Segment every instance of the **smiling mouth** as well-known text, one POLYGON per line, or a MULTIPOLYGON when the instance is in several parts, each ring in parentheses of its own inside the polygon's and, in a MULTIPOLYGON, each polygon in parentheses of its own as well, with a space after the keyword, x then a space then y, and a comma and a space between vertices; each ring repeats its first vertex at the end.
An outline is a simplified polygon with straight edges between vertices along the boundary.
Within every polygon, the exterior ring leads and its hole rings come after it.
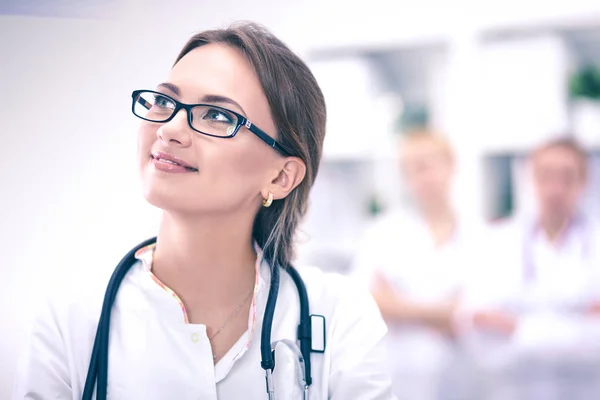
POLYGON ((153 160, 155 160, 163 163, 170 164, 184 168, 189 171, 192 172, 198 172, 198 169, 180 164, 172 160, 167 159, 156 156, 155 156, 151 154, 150 157, 153 160))

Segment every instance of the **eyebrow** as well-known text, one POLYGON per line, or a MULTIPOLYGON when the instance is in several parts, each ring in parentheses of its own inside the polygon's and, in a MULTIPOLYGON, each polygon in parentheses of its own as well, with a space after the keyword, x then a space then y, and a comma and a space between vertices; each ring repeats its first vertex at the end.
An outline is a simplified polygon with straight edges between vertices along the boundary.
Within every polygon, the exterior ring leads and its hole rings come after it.
POLYGON ((206 103, 223 103, 232 105, 236 107, 240 110, 241 110, 243 115, 247 115, 241 105, 232 99, 224 96, 218 95, 204 95, 200 100, 201 102, 206 103))
MULTIPOLYGON (((247 115, 242 106, 234 100, 225 96, 219 95, 206 95, 198 100, 202 103, 216 103, 227 104, 232 105, 236 107, 241 111, 243 115, 247 115)), ((181 91, 178 86, 171 83, 162 83, 157 86, 160 88, 165 88, 173 93, 177 96, 181 96, 181 91)))
POLYGON ((158 85, 158 89, 162 87, 167 89, 174 93, 175 95, 180 96, 180 91, 179 87, 173 84, 169 83, 162 83, 158 85))

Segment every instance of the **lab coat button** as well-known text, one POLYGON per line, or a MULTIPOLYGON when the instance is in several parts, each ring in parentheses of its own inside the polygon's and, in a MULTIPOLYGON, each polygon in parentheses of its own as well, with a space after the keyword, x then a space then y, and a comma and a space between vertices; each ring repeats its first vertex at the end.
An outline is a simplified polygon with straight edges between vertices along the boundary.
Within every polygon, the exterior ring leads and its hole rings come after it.
POLYGON ((199 334, 197 333, 193 333, 191 336, 191 340, 193 343, 197 343, 199 340, 199 334))

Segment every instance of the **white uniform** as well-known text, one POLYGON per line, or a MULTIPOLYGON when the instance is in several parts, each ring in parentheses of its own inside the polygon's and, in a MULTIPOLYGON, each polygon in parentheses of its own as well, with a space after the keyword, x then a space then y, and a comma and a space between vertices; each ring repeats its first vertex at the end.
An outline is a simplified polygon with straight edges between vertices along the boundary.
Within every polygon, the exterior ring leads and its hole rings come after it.
MULTIPOLYGON (((414 301, 434 304, 452 298, 460 292, 464 278, 463 271, 468 263, 465 235, 465 227, 461 226, 449 242, 440 247, 436 247, 428 227, 418 216, 396 210, 380 217, 367 232, 359 250, 353 268, 353 276, 361 282, 369 283, 374 272, 382 274, 398 292, 414 301)), ((452 341, 427 327, 397 323, 389 323, 386 341, 388 347, 394 392, 402 400, 466 399, 467 388, 463 381, 463 360, 452 341)))
MULTIPOLYGON (((154 250, 146 248, 121 285, 112 314, 110 340, 108 394, 109 399, 179 400, 244 399, 266 399, 265 374, 260 365, 260 342, 262 321, 270 282, 270 268, 266 263, 257 262, 257 278, 247 331, 222 359, 214 366, 211 348, 204 325, 187 323, 185 310, 176 295, 157 280, 144 260, 154 250)), ((385 349, 382 342, 386 329, 375 303, 366 291, 352 287, 345 277, 325 274, 314 268, 299 268, 300 273, 306 285, 312 313, 326 317, 326 349, 324 354, 312 353, 312 383, 309 399, 359 399, 388 400, 393 398, 385 363, 385 349)), ((74 287, 46 304, 42 304, 43 312, 37 320, 28 348, 21 362, 12 399, 81 399, 107 280, 84 283, 72 280, 74 287)), ((272 330, 272 342, 284 339, 295 341, 299 319, 299 303, 296 287, 288 274, 282 271, 279 293, 272 330)), ((299 378, 299 366, 293 354, 285 346, 277 345, 274 376, 277 399, 302 399, 299 378)))
POLYGON ((468 308, 491 308, 509 311, 518 317, 516 332, 510 338, 474 330, 465 336, 464 343, 477 365, 484 391, 480 399, 507 400, 594 400, 600 398, 600 319, 584 314, 584 310, 600 298, 600 238, 597 227, 588 220, 572 226, 558 246, 549 243, 544 234, 530 221, 515 220, 494 226, 489 236, 486 262, 471 274, 473 280, 468 291, 468 308))

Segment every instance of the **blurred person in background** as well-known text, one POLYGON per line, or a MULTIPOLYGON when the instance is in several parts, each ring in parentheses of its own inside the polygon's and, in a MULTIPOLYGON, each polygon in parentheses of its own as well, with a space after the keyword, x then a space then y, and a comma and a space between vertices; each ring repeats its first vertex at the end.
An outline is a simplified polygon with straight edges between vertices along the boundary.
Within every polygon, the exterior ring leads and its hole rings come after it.
POLYGON ((460 359, 454 345, 456 307, 460 299, 464 267, 469 257, 468 251, 470 231, 451 202, 451 190, 455 167, 454 154, 447 140, 438 134, 425 130, 409 132, 400 142, 400 168, 412 205, 409 209, 396 209, 379 217, 367 231, 353 265, 352 274, 362 282, 368 283, 389 328, 387 340, 394 392, 401 400, 467 399, 467 386, 462 381, 460 359))
POLYGON ((580 207, 581 198, 585 191, 588 173, 586 152, 572 139, 558 139, 542 145, 530 154, 529 159, 531 178, 537 207, 534 213, 510 219, 493 225, 486 248, 486 263, 473 270, 469 275, 473 280, 466 291, 464 307, 473 310, 472 335, 465 335, 465 345, 469 347, 487 385, 480 398, 498 400, 591 400, 600 398, 600 333, 598 317, 600 253, 600 232, 597 225, 580 207))

